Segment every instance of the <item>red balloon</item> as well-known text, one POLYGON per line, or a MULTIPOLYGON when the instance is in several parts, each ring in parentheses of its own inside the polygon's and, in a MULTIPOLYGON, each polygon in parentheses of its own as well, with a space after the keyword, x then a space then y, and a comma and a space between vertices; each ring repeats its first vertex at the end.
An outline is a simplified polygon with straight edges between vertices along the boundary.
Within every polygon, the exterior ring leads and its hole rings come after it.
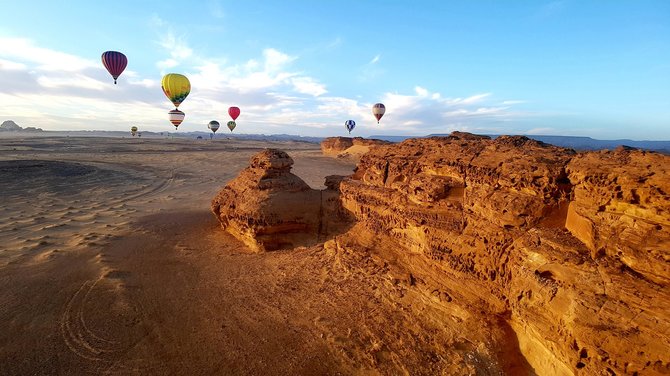
POLYGON ((231 107, 228 109, 228 113, 233 120, 236 120, 237 118, 240 114, 240 109, 237 107, 231 107))
POLYGON ((125 69, 127 65, 127 58, 123 53, 115 51, 107 51, 102 54, 101 60, 103 64, 108 71, 114 79, 115 85, 117 79, 125 69))

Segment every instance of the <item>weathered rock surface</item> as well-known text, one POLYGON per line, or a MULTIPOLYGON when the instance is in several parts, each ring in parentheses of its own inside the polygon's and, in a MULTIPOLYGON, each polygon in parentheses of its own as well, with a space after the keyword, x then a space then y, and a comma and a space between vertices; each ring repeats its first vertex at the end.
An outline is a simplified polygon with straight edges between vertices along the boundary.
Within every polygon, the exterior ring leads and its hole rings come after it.
POLYGON ((372 148, 381 145, 387 145, 392 143, 386 141, 374 139, 366 139, 359 137, 349 138, 351 137, 331 137, 321 141, 321 149, 324 155, 333 156, 339 158, 348 158, 357 160, 372 148))
MULTIPOLYGON (((222 227, 256 251, 274 250, 314 244, 327 235, 346 225, 346 214, 339 205, 338 191, 330 189, 321 191, 312 189, 301 179, 290 172, 293 161, 285 152, 274 149, 267 149, 251 158, 249 167, 222 189, 213 200, 211 206, 212 211, 219 220, 222 227)), ((336 186, 336 178, 330 178, 331 186, 336 186)))
MULTIPOLYGON (((253 157, 252 166, 226 187, 213 202, 212 208, 224 227, 258 248, 270 249, 281 243, 300 244, 292 237, 295 232, 319 234, 312 242, 325 241, 327 232, 317 230, 324 217, 331 218, 328 226, 339 227, 348 215, 355 217, 355 228, 325 243, 325 249, 386 247, 383 253, 410 272, 405 286, 443 306, 446 312, 470 311, 504 321, 526 361, 538 375, 618 375, 623 374, 670 375, 670 173, 670 156, 628 149, 580 153, 517 136, 503 136, 495 139, 463 133, 454 133, 448 137, 407 140, 399 144, 376 146, 363 155, 353 176, 327 178, 330 205, 325 205, 290 172, 289 156, 275 151, 253 157), (276 206, 277 201, 293 203, 286 214, 276 206), (284 162, 262 162, 275 158, 284 162)), ((324 151, 345 147, 349 140, 334 140, 324 151)))
POLYGON ((578 153, 521 137, 500 137, 495 140, 454 133, 451 137, 409 140, 397 145, 378 147, 363 156, 354 175, 340 184, 343 203, 370 232, 391 237, 404 253, 421 255, 432 260, 435 270, 415 271, 418 278, 437 273, 447 296, 456 301, 506 318, 515 330, 522 351, 537 373, 543 375, 602 374, 666 374, 670 372, 670 295, 668 288, 670 268, 670 157, 633 150, 578 153))

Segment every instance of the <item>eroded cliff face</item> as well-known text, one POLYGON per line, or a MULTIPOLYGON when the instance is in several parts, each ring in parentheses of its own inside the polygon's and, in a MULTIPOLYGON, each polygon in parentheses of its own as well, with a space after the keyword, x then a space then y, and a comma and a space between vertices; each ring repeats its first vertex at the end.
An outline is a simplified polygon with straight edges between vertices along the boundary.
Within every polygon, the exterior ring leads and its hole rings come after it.
POLYGON ((346 158, 356 160, 369 151, 370 149, 380 145, 388 145, 392 143, 386 141, 374 139, 366 139, 359 137, 349 138, 351 137, 330 137, 322 141, 320 145, 324 155, 334 156, 338 158, 346 158))
POLYGON ((347 225, 347 215, 339 204, 337 188, 341 178, 333 177, 328 179, 327 186, 332 188, 321 191, 312 189, 301 179, 290 172, 293 160, 287 153, 274 149, 266 149, 251 158, 250 165, 216 195, 211 204, 211 209, 223 228, 242 241, 253 250, 260 251, 284 249, 315 244, 327 235, 337 231, 347 225))
POLYGON ((383 265, 394 265, 392 288, 406 301, 431 302, 444 314, 445 326, 475 321, 494 326, 513 337, 497 356, 502 360, 520 350, 531 368, 539 375, 571 375, 670 374, 670 195, 670 157, 624 148, 613 151, 579 153, 521 137, 502 136, 496 139, 464 133, 454 133, 448 137, 408 140, 399 144, 377 146, 362 157, 354 174, 347 178, 328 177, 325 192, 313 191, 290 172, 290 157, 277 151, 267 151, 252 158, 252 165, 220 192, 211 207, 225 228, 257 249, 275 249, 277 244, 291 245, 323 243, 325 254, 366 252, 378 248, 377 257, 384 257, 383 265), (289 213, 279 214, 278 202, 289 202, 289 213), (352 218, 356 225, 347 232, 341 233, 351 225, 352 218))
POLYGON ((408 259, 418 278, 434 281, 445 301, 468 305, 506 318, 516 332, 522 352, 538 374, 548 375, 597 374, 662 374, 670 372, 670 295, 668 285, 670 258, 670 225, 669 221, 670 157, 633 150, 607 151, 581 154, 521 137, 500 137, 495 140, 466 134, 455 134, 450 137, 408 140, 398 145, 378 147, 363 156, 354 175, 341 183, 343 205, 372 233, 390 237, 400 246, 399 253, 418 254, 431 261, 430 266, 408 259))

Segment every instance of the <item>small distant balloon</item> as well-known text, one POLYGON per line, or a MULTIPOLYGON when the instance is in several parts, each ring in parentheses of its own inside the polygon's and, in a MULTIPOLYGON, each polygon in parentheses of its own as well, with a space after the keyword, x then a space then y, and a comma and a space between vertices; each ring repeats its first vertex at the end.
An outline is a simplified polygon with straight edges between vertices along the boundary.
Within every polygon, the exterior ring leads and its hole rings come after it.
POLYGON ((134 136, 137 134, 138 128, 136 126, 132 126, 131 129, 131 135, 134 136))
POLYGON ((175 130, 176 130, 178 126, 182 123, 185 117, 185 113, 177 109, 169 111, 169 119, 171 123, 175 126, 175 130))
POLYGON ((214 134, 219 129, 220 125, 221 124, 217 121, 213 120, 208 123, 208 127, 214 134))
POLYGON ((236 126, 236 122, 234 121, 230 121, 227 123, 227 127, 230 129, 231 133, 235 128, 236 126))
POLYGON ((355 121, 351 120, 347 120, 345 123, 345 126, 349 133, 354 129, 356 125, 355 121))
POLYGON ((107 51, 102 54, 101 59, 103 64, 107 70, 112 76, 114 80, 114 84, 117 84, 117 79, 125 69, 127 65, 127 57, 123 53, 116 51, 107 51))
POLYGON ((234 106, 233 107, 229 107, 228 112, 229 116, 233 119, 234 122, 237 119, 241 112, 239 108, 234 106))
POLYGON ((372 112, 376 119, 377 119, 378 125, 380 120, 385 113, 385 108, 384 104, 380 103, 377 103, 373 106, 372 111, 372 112))

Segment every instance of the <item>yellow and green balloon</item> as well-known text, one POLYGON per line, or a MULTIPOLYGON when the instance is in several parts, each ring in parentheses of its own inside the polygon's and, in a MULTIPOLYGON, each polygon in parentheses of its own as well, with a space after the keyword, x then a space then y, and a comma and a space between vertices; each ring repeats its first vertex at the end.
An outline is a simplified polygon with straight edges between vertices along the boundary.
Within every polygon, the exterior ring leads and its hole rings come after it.
POLYGON ((185 115, 182 111, 178 110, 179 105, 184 101, 189 94, 191 89, 190 82, 187 77, 181 74, 171 73, 164 76, 161 83, 162 89, 167 98, 174 104, 175 108, 174 110, 169 111, 169 120, 175 127, 176 130, 178 126, 184 120, 185 115))

